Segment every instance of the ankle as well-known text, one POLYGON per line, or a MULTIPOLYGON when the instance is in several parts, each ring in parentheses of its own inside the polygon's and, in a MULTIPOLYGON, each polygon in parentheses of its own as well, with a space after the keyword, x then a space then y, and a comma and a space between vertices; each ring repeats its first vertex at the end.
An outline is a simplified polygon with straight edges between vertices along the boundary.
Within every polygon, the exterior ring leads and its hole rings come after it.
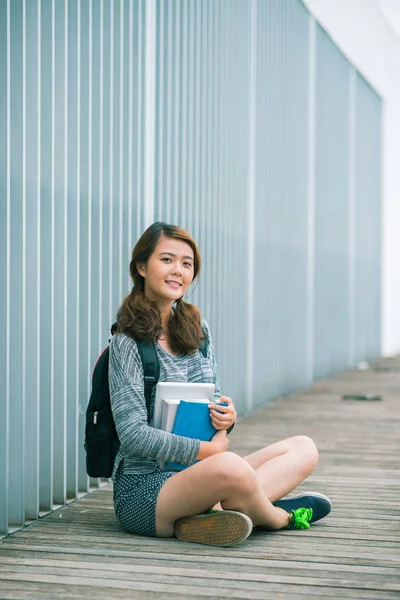
POLYGON ((291 518, 291 514, 279 507, 275 507, 276 510, 279 511, 279 525, 276 529, 282 529, 287 528, 290 524, 291 518))

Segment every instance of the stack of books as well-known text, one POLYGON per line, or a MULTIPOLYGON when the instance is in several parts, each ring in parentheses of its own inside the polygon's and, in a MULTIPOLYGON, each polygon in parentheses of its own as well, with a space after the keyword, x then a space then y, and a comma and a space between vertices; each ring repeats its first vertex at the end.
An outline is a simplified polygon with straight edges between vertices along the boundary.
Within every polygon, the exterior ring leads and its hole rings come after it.
MULTIPOLYGON (((210 441, 217 431, 212 424, 209 412, 208 404, 210 403, 209 399, 184 400, 178 399, 162 399, 161 422, 161 429, 175 434, 204 441, 210 441)), ((161 468, 169 470, 182 470, 188 467, 179 463, 167 462, 159 464, 161 468)))

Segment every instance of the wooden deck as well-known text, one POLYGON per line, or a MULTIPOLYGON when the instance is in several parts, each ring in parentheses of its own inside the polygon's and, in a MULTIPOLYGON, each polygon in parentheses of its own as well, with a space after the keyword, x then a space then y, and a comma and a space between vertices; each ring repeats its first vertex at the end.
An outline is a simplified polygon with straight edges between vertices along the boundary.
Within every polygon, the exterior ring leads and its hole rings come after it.
POLYGON ((330 598, 379 599, 400 598, 400 443, 400 359, 377 362, 381 370, 349 372, 315 385, 312 389, 281 400, 243 420, 232 436, 231 449, 243 455, 274 441, 300 433, 312 436, 320 449, 320 462, 316 472, 303 487, 307 489, 327 493, 334 503, 331 516, 307 531, 255 533, 242 545, 228 549, 218 549, 171 540, 159 540, 133 536, 120 530, 113 513, 111 484, 98 490, 3 539, 0 545, 0 599, 161 598, 247 598, 264 600, 268 598, 330 598), (382 402, 341 400, 345 392, 381 392, 382 402))

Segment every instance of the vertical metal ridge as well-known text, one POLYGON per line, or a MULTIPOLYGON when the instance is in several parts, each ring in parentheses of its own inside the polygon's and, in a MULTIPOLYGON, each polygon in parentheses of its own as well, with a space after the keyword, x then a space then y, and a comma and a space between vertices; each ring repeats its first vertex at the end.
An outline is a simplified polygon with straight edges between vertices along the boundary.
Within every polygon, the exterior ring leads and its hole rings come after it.
POLYGON ((53 421, 50 353, 51 349, 51 257, 52 249, 51 218, 52 206, 51 202, 52 172, 52 62, 51 58, 52 38, 52 3, 47 3, 45 7, 41 6, 40 11, 40 77, 41 86, 40 91, 40 117, 41 121, 40 142, 39 184, 40 220, 40 281, 41 289, 39 309, 40 315, 39 328, 41 340, 39 355, 40 359, 40 422, 39 427, 41 432, 39 446, 40 450, 39 471, 40 482, 39 491, 39 511, 47 511, 51 509, 53 496, 53 454, 52 431, 53 421), (47 185, 41 185, 43 179, 47 185))
POLYGON ((171 158, 173 149, 171 132, 172 126, 172 47, 172 31, 173 9, 173 3, 169 0, 164 0, 167 10, 167 23, 166 32, 167 44, 165 49, 166 57, 166 69, 167 88, 165 96, 165 110, 163 105, 162 107, 163 111, 166 116, 165 131, 166 129, 165 144, 161 147, 162 151, 165 156, 165 186, 161 190, 160 201, 162 204, 163 209, 160 213, 160 218, 169 223, 171 222, 171 176, 172 162, 171 158))
POLYGON ((26 437, 25 433, 26 419, 25 411, 26 399, 26 379, 27 351, 26 344, 27 340, 26 331, 27 324, 26 315, 26 298, 27 284, 26 279, 27 275, 26 270, 26 253, 27 245, 26 238, 27 226, 26 215, 27 209, 26 160, 26 139, 27 135, 26 126, 27 119, 26 118, 26 0, 22 0, 22 5, 22 365, 21 363, 22 371, 21 421, 21 446, 22 468, 20 473, 21 483, 21 524, 24 524, 26 511, 25 486, 25 451, 26 437))
POLYGON ((250 45, 250 79, 249 92, 250 98, 249 102, 250 108, 249 147, 249 159, 248 224, 247 234, 248 238, 248 272, 247 277, 248 293, 247 330, 248 334, 247 355, 247 386, 246 411, 250 412, 253 401, 253 356, 254 334, 254 317, 253 313, 254 297, 254 269, 255 247, 255 187, 256 167, 255 163, 256 143, 256 127, 257 105, 256 91, 257 79, 257 46, 258 38, 257 34, 258 6, 258 0, 251 0, 251 22, 250 45))
POLYGON ((77 374, 77 386, 76 390, 77 398, 77 419, 76 421, 78 430, 79 452, 77 458, 78 464, 77 485, 79 490, 84 491, 88 491, 88 478, 86 471, 84 459, 83 446, 84 427, 81 425, 83 418, 85 406, 82 391, 87 389, 83 383, 86 374, 82 367, 82 358, 85 360, 87 353, 81 340, 79 333, 83 324, 81 317, 81 313, 79 300, 82 292, 81 283, 81 279, 83 270, 81 267, 81 237, 83 231, 81 213, 81 205, 83 192, 82 185, 82 171, 81 166, 82 154, 81 149, 82 104, 82 6, 78 1, 77 6, 77 118, 77 139, 78 143, 77 154, 77 195, 79 202, 77 213, 77 243, 78 247, 77 258, 77 330, 76 364, 77 374))
POLYGON ((310 386, 314 379, 314 301, 315 237, 314 237, 315 225, 315 145, 316 93, 315 83, 316 71, 316 24, 313 17, 309 14, 309 62, 308 67, 309 71, 308 106, 308 215, 307 248, 307 304, 306 302, 307 313, 306 317, 307 323, 307 381, 310 386))
POLYGON ((164 11, 165 3, 163 1, 158 3, 159 36, 157 40, 158 52, 158 92, 157 96, 158 106, 157 124, 158 128, 158 141, 157 158, 158 174, 157 172, 158 184, 157 189, 158 197, 157 208, 155 218, 162 219, 163 203, 164 179, 164 131, 165 127, 164 122, 164 68, 165 44, 164 40, 165 36, 165 26, 164 11))
POLYGON ((10 266, 10 257, 11 217, 11 166, 10 162, 11 138, 11 120, 10 116, 11 106, 11 26, 10 22, 11 18, 11 0, 7 0, 7 47, 6 70, 7 83, 6 96, 7 123, 6 134, 6 228, 6 367, 5 398, 5 428, 4 451, 5 464, 4 471, 4 503, 2 516, 4 533, 7 534, 9 530, 9 462, 10 416, 9 412, 10 400, 10 339, 11 335, 10 326, 10 305, 11 301, 10 294, 11 271, 10 266))
POLYGON ((104 226, 103 213, 103 198, 104 194, 103 185, 104 154, 103 150, 104 138, 104 0, 100 0, 100 4, 99 8, 100 12, 99 37, 99 59, 100 63, 99 70, 99 113, 100 117, 99 122, 99 241, 98 254, 99 270, 98 293, 99 296, 98 345, 100 349, 103 342, 102 336, 103 332, 103 300, 102 296, 103 288, 103 230, 104 226))
MULTIPOLYGON (((128 235, 126 251, 126 256, 129 257, 131 253, 133 245, 132 234, 133 226, 132 222, 133 212, 132 208, 133 200, 133 9, 132 0, 129 0, 129 48, 128 52, 129 58, 129 70, 128 87, 129 91, 128 100, 128 164, 129 168, 128 177, 128 235)), ((129 274, 126 275, 127 287, 128 289, 130 286, 130 279, 129 274)), ((137 198, 137 202, 139 202, 139 198, 137 198)))
POLYGON ((186 225, 187 188, 187 150, 188 128, 188 108, 187 104, 188 90, 188 59, 188 2, 185 0, 183 2, 181 17, 182 21, 182 42, 181 46, 182 58, 182 72, 181 76, 182 86, 182 129, 181 131, 182 143, 181 147, 182 151, 180 186, 180 223, 185 229, 186 225))
MULTIPOLYGON (((194 112, 195 116, 194 133, 194 184, 193 196, 194 200, 193 213, 193 220, 191 224, 191 232, 195 239, 198 239, 199 224, 200 182, 200 153, 199 149, 200 143, 200 124, 201 112, 199 98, 200 93, 201 77, 201 32, 200 28, 201 24, 201 2, 195 5, 195 31, 194 35, 195 41, 194 46, 195 50, 194 77, 194 112)), ((197 288, 196 295, 197 297, 197 288)))
POLYGON ((75 363, 75 372, 76 376, 74 410, 75 412, 74 425, 76 433, 76 451, 74 461, 74 495, 77 496, 79 488, 81 465, 80 457, 82 453, 81 447, 80 422, 79 416, 80 410, 80 339, 79 335, 80 327, 80 312, 79 308, 80 290, 80 252, 81 244, 80 239, 81 235, 80 218, 81 186, 81 173, 80 169, 81 153, 80 141, 81 121, 81 18, 80 3, 77 3, 77 22, 76 20, 77 34, 76 69, 77 79, 77 90, 76 94, 77 102, 76 135, 77 142, 76 161, 76 196, 77 200, 76 223, 76 242, 77 246, 76 259, 76 311, 75 316, 76 328, 75 363))
POLYGON ((189 1, 188 29, 189 33, 188 62, 188 111, 187 115, 188 121, 187 152, 187 163, 188 167, 187 184, 185 203, 186 209, 184 213, 185 217, 184 223, 189 232, 191 232, 192 222, 192 202, 188 199, 193 197, 193 171, 194 139, 194 128, 193 124, 194 118, 194 110, 193 106, 194 100, 194 69, 190 67, 194 56, 195 34, 194 28, 195 26, 194 8, 195 4, 189 1))
MULTIPOLYGON (((202 2, 201 19, 201 51, 200 58, 201 62, 200 77, 200 90, 199 94, 200 104, 200 114, 198 115, 200 126, 200 138, 199 143, 200 147, 199 158, 199 175, 200 179, 199 200, 199 213, 198 244, 203 248, 208 258, 208 249, 206 245, 205 235, 207 232, 207 222, 206 207, 207 203, 206 186, 206 165, 207 119, 208 115, 207 106, 207 95, 208 75, 206 58, 207 54, 208 38, 208 22, 207 1, 202 2)), ((203 310, 207 309, 205 300, 207 289, 207 284, 204 277, 199 285, 199 303, 203 310)))
POLYGON ((114 167, 113 152, 114 126, 114 39, 114 0, 110 0, 110 61, 109 86, 110 101, 109 120, 109 143, 110 149, 109 162, 109 241, 110 247, 109 280, 109 293, 108 302, 109 310, 113 311, 113 289, 115 278, 113 271, 113 253, 115 252, 113 234, 113 204, 114 200, 113 179, 114 174, 113 171, 114 167))
POLYGON ((55 280, 55 0, 52 0, 51 9, 51 47, 52 51, 51 60, 51 267, 50 286, 51 284, 50 301, 50 414, 49 419, 50 423, 50 487, 49 500, 50 504, 49 509, 52 510, 54 502, 54 476, 53 472, 54 458, 54 405, 55 383, 55 302, 54 286, 55 280))
POLYGON ((356 74, 354 68, 350 67, 349 72, 349 162, 348 208, 349 234, 348 244, 349 246, 348 261, 348 276, 349 280, 348 309, 349 314, 348 329, 348 368, 354 367, 355 361, 355 294, 356 256, 355 239, 356 229, 356 174, 355 170, 356 152, 356 74))
POLYGON ((144 145, 145 147, 144 166, 144 225, 146 229, 152 222, 154 218, 154 195, 155 191, 154 187, 155 165, 155 88, 156 66, 155 46, 156 32, 156 7, 155 0, 147 0, 146 4, 145 19, 145 107, 144 121, 145 125, 144 145))
MULTIPOLYGON (((65 116, 64 129, 64 228, 63 232, 64 238, 64 244, 63 251, 64 257, 63 261, 64 273, 64 281, 67 281, 68 271, 68 193, 69 189, 68 182, 68 129, 69 125, 68 118, 68 36, 68 0, 64 0, 64 75, 65 79, 64 94, 64 114, 65 116)), ((69 332, 68 315, 68 286, 63 284, 63 315, 64 325, 63 348, 64 361, 63 370, 63 437, 62 441, 63 471, 63 502, 65 503, 67 495, 67 386, 67 379, 68 375, 67 364, 68 332, 69 332)))
POLYGON ((119 229, 118 252, 118 260, 120 267, 118 275, 118 298, 121 302, 123 291, 123 277, 122 266, 124 258, 123 253, 123 196, 124 190, 123 183, 123 169, 124 165, 123 154, 123 135, 124 131, 123 127, 124 109, 124 97, 123 93, 124 79, 124 52, 123 48, 124 42, 124 4, 123 0, 120 0, 120 30, 119 34, 120 36, 119 55, 120 61, 119 82, 120 86, 119 107, 119 199, 119 229))
POLYGON ((175 81, 174 96, 174 130, 173 143, 174 151, 173 186, 173 209, 171 217, 174 224, 179 224, 179 215, 180 201, 179 186, 178 182, 180 169, 179 168, 181 163, 180 140, 180 98, 181 68, 180 60, 181 50, 181 2, 177 2, 175 6, 176 11, 175 24, 175 37, 174 60, 175 81))
POLYGON ((35 447, 37 457, 36 462, 35 478, 36 480, 35 514, 28 515, 31 517, 37 517, 39 513, 40 501, 39 487, 40 483, 40 469, 39 465, 40 453, 40 400, 41 378, 40 360, 41 354, 41 339, 40 316, 41 290, 41 279, 42 275, 41 268, 41 246, 40 242, 41 236, 41 130, 42 124, 41 101, 41 87, 42 83, 41 62, 41 0, 37 0, 37 38, 38 40, 37 47, 38 79, 37 86, 37 108, 38 112, 37 125, 37 187, 36 191, 37 195, 37 280, 37 307, 36 330, 37 339, 36 346, 36 362, 37 378, 36 395, 37 399, 36 412, 36 423, 37 437, 35 447))
POLYGON ((144 60, 143 55, 145 49, 144 47, 143 38, 146 39, 143 35, 143 27, 145 19, 146 10, 143 4, 142 0, 139 0, 138 31, 138 84, 139 92, 138 97, 137 120, 138 135, 137 170, 137 222, 135 236, 135 240, 139 235, 140 230, 141 232, 143 218, 142 203, 144 175, 142 177, 142 165, 144 164, 143 149, 143 131, 142 127, 143 113, 143 64, 144 60))

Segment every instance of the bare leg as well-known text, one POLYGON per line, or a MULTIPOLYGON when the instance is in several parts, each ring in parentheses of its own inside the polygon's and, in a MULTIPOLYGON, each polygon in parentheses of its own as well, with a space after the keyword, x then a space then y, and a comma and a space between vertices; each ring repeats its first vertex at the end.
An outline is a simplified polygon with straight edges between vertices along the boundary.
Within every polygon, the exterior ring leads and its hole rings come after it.
POLYGON ((273 444, 243 458, 255 471, 261 486, 270 502, 274 502, 287 494, 305 480, 314 470, 318 461, 318 452, 314 443, 311 439, 305 436, 296 436, 273 444))
POLYGON ((208 458, 173 476, 165 483, 160 492, 156 508, 156 531, 158 537, 173 537, 175 521, 182 517, 202 513, 220 501, 223 508, 240 511, 250 517, 254 525, 262 525, 270 529, 280 529, 289 525, 289 517, 287 511, 273 506, 266 496, 254 470, 246 461, 237 455, 229 452, 225 452, 208 458))

